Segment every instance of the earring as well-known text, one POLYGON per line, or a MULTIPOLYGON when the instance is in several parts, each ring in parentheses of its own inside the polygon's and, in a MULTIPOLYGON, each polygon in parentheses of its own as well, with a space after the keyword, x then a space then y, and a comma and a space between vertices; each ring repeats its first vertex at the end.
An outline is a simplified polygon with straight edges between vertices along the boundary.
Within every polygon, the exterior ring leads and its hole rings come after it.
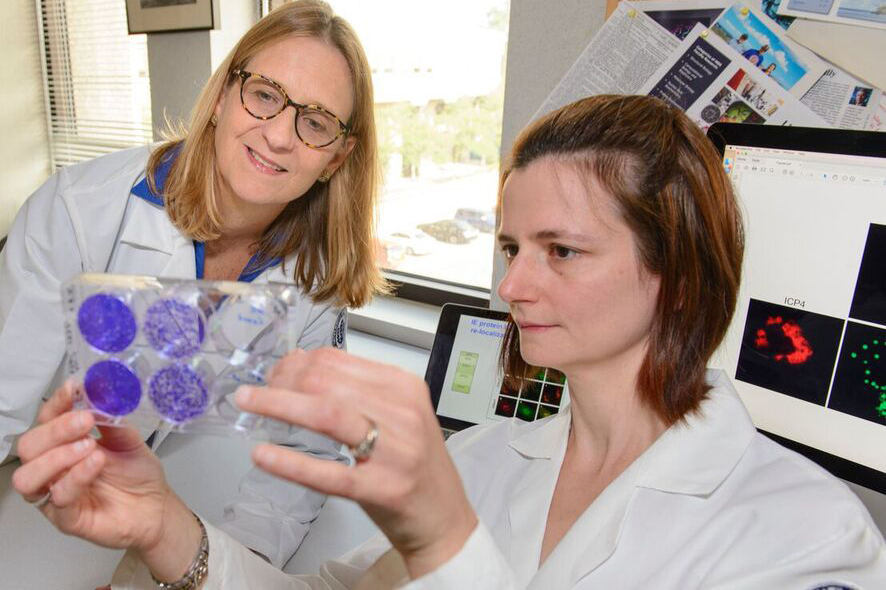
POLYGON ((216 127, 217 125, 218 120, 217 115, 213 114, 211 117, 210 122, 213 127, 216 127))
POLYGON ((322 183, 326 183, 330 180, 330 176, 327 172, 323 172, 318 178, 317 180, 322 183))

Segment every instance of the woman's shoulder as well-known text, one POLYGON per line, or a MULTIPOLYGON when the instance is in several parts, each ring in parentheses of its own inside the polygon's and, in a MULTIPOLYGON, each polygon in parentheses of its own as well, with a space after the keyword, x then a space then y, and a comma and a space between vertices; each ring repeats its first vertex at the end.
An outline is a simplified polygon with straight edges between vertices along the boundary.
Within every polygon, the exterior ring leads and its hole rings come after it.
POLYGON ((719 371, 708 371, 708 381, 714 388, 711 393, 711 404, 718 404, 719 409, 711 410, 712 420, 721 420, 717 431, 742 443, 735 463, 717 493, 731 505, 748 507, 757 512, 788 513, 795 510, 803 511, 819 507, 826 511, 836 504, 867 518, 867 512, 862 503, 843 482, 809 459, 779 444, 755 429, 740 399, 725 374, 719 371), (723 428, 722 419, 724 410, 728 414, 729 426, 723 428), (738 430, 735 426, 739 422, 747 422, 747 427, 738 430))
POLYGON ((745 493, 754 494, 765 490, 767 496, 773 498, 788 497, 811 504, 825 505, 834 502, 844 502, 866 512, 860 501, 844 482, 802 455, 784 447, 762 434, 756 433, 740 462, 738 472, 746 481, 744 487, 745 493))
POLYGON ((864 511, 863 505, 843 482, 809 459, 779 444, 755 429, 738 395, 725 373, 713 370, 708 372, 708 382, 713 386, 710 404, 718 403, 718 409, 710 411, 715 420, 722 420, 724 411, 728 413, 730 429, 738 422, 747 422, 747 428, 729 432, 728 436, 747 441, 732 471, 727 477, 724 487, 736 496, 737 500, 744 496, 755 498, 771 498, 774 509, 782 510, 781 498, 793 498, 803 502, 825 504, 839 500, 864 511))
POLYGON ((151 149, 149 145, 124 150, 65 167, 53 174, 26 200, 19 214, 27 220, 29 234, 34 235, 42 228, 53 233, 60 228, 68 228, 71 222, 77 223, 83 218, 98 216, 103 219, 116 216, 124 209, 127 196, 138 177, 144 174, 144 169, 151 149))
POLYGON ((63 180, 63 185, 68 189, 88 191, 123 181, 130 188, 138 178, 144 174, 146 164, 153 146, 145 145, 118 151, 63 168, 57 173, 63 180))
POLYGON ((737 546, 746 547, 749 553, 765 548, 769 558, 787 563, 804 563, 815 560, 829 547, 840 553, 843 547, 853 546, 868 559, 885 555, 882 534, 862 502, 845 483, 806 458, 757 433, 720 493, 721 503, 712 524, 720 523, 733 528, 734 518, 741 520, 743 532, 737 546))
MULTIPOLYGON (((822 571, 844 574, 847 580, 881 579, 886 567, 886 549, 881 532, 863 504, 846 484, 804 457, 779 445, 761 434, 756 434, 735 469, 723 486, 712 495, 712 512, 699 536, 716 535, 724 548, 711 576, 752 576, 750 572, 771 583, 761 582, 755 587, 787 587, 771 581, 785 578, 799 580, 803 575, 818 579, 822 571)), ((711 543, 700 549, 710 554, 711 543)))

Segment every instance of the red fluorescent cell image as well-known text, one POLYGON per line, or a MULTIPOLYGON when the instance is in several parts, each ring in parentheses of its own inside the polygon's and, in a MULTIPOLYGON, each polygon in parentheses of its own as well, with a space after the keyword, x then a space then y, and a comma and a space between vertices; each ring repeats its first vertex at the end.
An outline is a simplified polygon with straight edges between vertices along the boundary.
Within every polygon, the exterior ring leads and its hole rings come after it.
POLYGON ((513 417, 515 413, 517 400, 503 396, 499 396, 496 406, 495 413, 496 415, 506 417, 513 417))
POLYGON ((778 329, 786 340, 780 351, 772 353, 772 358, 777 361, 784 361, 793 365, 805 363, 813 354, 813 349, 804 335, 801 327, 794 321, 784 321, 781 316, 769 316, 766 321, 766 328, 757 329, 754 342, 757 349, 762 351, 771 348, 767 329, 778 329))
POLYGON ((743 336, 735 375, 736 379, 815 404, 825 405, 844 324, 844 320, 809 311, 753 299, 749 300, 743 336))
POLYGON ((502 394, 507 396, 516 397, 519 395, 519 384, 515 384, 509 375, 505 375, 500 392, 502 394))
POLYGON ((559 406, 561 401, 563 391, 563 387, 561 386, 550 383, 546 383, 542 393, 541 400, 543 403, 552 405, 559 406))
POLYGON ((768 348, 769 344, 765 329, 762 328, 757 330, 755 342, 755 346, 759 349, 768 348))

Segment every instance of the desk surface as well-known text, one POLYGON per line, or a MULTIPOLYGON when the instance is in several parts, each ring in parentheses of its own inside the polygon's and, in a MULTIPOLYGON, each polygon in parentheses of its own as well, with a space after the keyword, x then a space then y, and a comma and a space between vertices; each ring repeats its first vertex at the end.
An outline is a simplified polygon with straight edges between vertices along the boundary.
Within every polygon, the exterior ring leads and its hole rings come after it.
MULTIPOLYGON (((39 512, 25 502, 11 489, 11 477, 17 462, 0 468, 0 584, 4 590, 49 590, 75 588, 91 589, 108 583, 122 552, 100 548, 81 540, 65 536, 57 532, 39 512)), ((220 522, 224 503, 234 496, 239 481, 251 466, 250 449, 255 443, 237 438, 172 434, 164 441, 157 452, 165 466, 170 483, 192 509, 211 521, 220 522)), ((329 500, 297 553, 284 569, 289 572, 315 573, 322 562, 339 555, 367 538, 377 529, 353 502, 334 498, 329 500)), ((428 352, 352 331, 348 336, 348 348, 357 355, 393 363, 423 376, 428 352)))

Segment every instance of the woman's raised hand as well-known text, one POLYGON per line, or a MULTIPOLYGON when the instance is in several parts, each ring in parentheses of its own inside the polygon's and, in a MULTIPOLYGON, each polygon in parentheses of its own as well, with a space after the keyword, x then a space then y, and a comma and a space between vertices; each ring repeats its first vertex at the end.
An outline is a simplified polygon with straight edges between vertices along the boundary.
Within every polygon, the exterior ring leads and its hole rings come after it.
POLYGON ((369 456, 350 467, 333 462, 315 459, 301 453, 271 445, 259 445, 252 454, 256 464, 271 473, 325 493, 349 498, 358 502, 403 556, 411 576, 416 578, 437 568, 457 553, 476 526, 476 517, 467 499, 457 472, 446 450, 425 383, 416 376, 393 367, 358 358, 333 348, 310 351, 296 351, 281 359, 272 372, 268 388, 245 387, 238 391, 236 401, 243 410, 272 417, 325 434, 353 448, 358 446, 374 427, 378 435, 369 456))
POLYGON ((51 492, 48 500, 38 505, 43 514, 61 531, 111 548, 133 548, 141 552, 153 551, 170 532, 165 522, 179 519, 183 510, 188 526, 197 526, 185 507, 168 486, 160 462, 142 441, 137 431, 123 427, 98 427, 102 437, 97 440, 89 435, 96 422, 89 411, 72 411, 73 387, 66 382, 41 409, 38 415, 38 425, 20 438, 17 449, 23 465, 13 474, 13 487, 29 502, 45 501, 47 492, 51 492))

